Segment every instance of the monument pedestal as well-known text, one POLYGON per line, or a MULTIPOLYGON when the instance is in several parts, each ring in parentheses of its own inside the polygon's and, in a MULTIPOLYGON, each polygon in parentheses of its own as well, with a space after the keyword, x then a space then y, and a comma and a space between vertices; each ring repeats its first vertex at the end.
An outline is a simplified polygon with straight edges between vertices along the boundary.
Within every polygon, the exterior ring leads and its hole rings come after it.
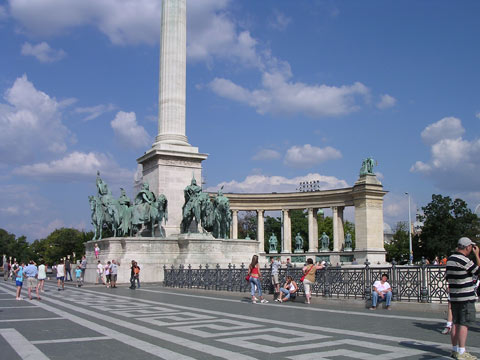
POLYGON ((198 185, 201 186, 202 178, 202 167, 201 162, 206 159, 209 155, 199 153, 197 147, 155 143, 154 147, 136 161, 143 166, 143 181, 148 183, 151 191, 157 194, 164 194, 168 202, 168 219, 167 223, 163 225, 167 237, 180 233, 180 226, 182 219, 182 208, 185 201, 184 196, 184 190, 190 183, 194 176, 198 185))
POLYGON ((195 233, 177 235, 164 238, 140 237, 109 238, 86 242, 87 269, 85 275, 85 281, 92 283, 96 281, 96 267, 99 260, 103 266, 109 261, 116 260, 119 265, 118 270, 118 283, 129 283, 131 261, 136 260, 141 269, 140 274, 140 282, 161 282, 164 278, 163 266, 171 267, 172 265, 176 267, 182 265, 186 267, 191 264, 192 268, 204 267, 207 263, 211 268, 219 264, 221 268, 226 268, 230 264, 238 265, 244 263, 246 267, 250 262, 253 254, 257 253, 259 242, 254 240, 216 239, 210 234, 195 233), (95 259, 94 248, 96 242, 100 248, 99 258, 95 259))

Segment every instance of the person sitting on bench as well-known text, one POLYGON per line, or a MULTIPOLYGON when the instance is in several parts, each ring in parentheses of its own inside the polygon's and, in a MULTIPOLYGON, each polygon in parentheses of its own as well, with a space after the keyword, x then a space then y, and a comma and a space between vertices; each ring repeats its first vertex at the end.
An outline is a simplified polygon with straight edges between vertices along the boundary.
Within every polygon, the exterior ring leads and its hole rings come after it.
POLYGON ((298 287, 296 283, 291 276, 287 276, 287 280, 283 287, 280 290, 280 298, 276 300, 280 302, 285 302, 289 300, 289 299, 293 299, 292 300, 296 298, 296 294, 298 290, 298 287))

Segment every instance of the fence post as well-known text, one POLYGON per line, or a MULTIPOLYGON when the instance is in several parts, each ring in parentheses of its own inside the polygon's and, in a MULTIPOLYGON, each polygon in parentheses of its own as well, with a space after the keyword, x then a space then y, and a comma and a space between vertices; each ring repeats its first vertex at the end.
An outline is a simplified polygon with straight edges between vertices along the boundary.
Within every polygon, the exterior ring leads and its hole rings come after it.
POLYGON ((177 277, 175 275, 175 271, 173 263, 171 266, 171 285, 172 287, 176 287, 177 285, 177 277))
POLYGON ((163 267, 164 275, 164 279, 163 283, 164 287, 169 285, 166 284, 168 284, 167 277, 167 275, 166 267, 165 263, 163 267))
POLYGON ((241 266, 241 270, 240 287, 240 292, 243 292, 245 287, 245 282, 244 280, 246 276, 245 273, 245 266, 243 262, 242 262, 241 266))
POLYGON ((371 289, 370 278, 370 274, 369 267, 370 263, 367 258, 364 264, 365 264, 364 272, 365 270, 365 278, 364 297, 366 300, 370 300, 371 298, 371 289))
POLYGON ((216 266, 215 281, 215 289, 218 290, 219 290, 220 284, 219 285, 220 271, 220 266, 217 262, 216 266))
POLYGON ((421 291, 420 289, 421 302, 428 302, 428 291, 426 285, 427 280, 426 277, 426 268, 427 266, 425 258, 422 255, 421 266, 421 291))
POLYGON ((184 287, 184 281, 185 283, 184 278, 185 280, 184 275, 184 265, 182 264, 180 265, 179 266, 179 275, 180 279, 179 283, 179 287, 182 288, 184 287))
MULTIPOLYGON (((329 297, 330 295, 330 278, 329 274, 330 272, 330 268, 329 264, 326 263, 325 265, 323 277, 324 277, 324 297, 329 297)), ((318 281, 317 279, 316 277, 316 281, 318 281)))
POLYGON ((189 288, 192 288, 192 269, 191 264, 188 265, 187 278, 187 286, 185 287, 189 288))
POLYGON ((228 265, 228 269, 227 286, 227 291, 232 291, 232 265, 230 262, 228 265))
POLYGON ((205 266, 205 289, 210 289, 210 272, 208 264, 208 262, 205 266))

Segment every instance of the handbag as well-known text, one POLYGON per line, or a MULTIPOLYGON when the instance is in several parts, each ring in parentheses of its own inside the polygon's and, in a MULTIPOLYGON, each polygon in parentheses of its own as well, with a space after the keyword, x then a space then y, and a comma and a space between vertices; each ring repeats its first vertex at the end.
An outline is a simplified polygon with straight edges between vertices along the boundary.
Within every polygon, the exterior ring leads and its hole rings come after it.
POLYGON ((246 275, 245 278, 246 281, 248 282, 250 278, 250 275, 246 275))
POLYGON ((300 279, 301 283, 302 282, 306 279, 305 278, 311 270, 315 265, 313 265, 300 279))

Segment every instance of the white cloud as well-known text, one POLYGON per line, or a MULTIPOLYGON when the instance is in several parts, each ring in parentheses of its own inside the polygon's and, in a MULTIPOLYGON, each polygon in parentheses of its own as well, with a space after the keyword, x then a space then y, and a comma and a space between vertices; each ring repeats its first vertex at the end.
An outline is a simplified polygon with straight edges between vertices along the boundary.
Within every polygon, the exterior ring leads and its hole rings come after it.
POLYGON ((111 121, 111 126, 114 131, 115 135, 121 143, 128 147, 135 148, 140 148, 148 146, 150 143, 150 137, 144 128, 138 124, 136 120, 136 116, 134 112, 128 112, 119 111, 116 115, 115 119, 111 121))
MULTIPOLYGON (((154 44, 159 42, 160 38, 161 1, 155 0, 84 0, 80 1, 74 0, 57 1, 53 0, 10 0, 11 15, 20 23, 24 31, 33 36, 46 36, 63 35, 69 30, 76 27, 87 26, 94 27, 107 36, 112 43, 117 45, 140 44, 154 44)), ((231 0, 203 0, 201 1, 188 1, 187 18, 187 54, 191 59, 200 60, 211 60, 212 56, 234 59, 242 63, 258 65, 258 61, 255 49, 256 42, 250 35, 249 31, 239 31, 236 24, 227 16, 226 9, 231 0)))
POLYGON ((5 7, 0 5, 0 21, 2 21, 4 20, 8 17, 7 12, 5 8, 5 7))
POLYGON ((455 139, 459 138, 464 134, 465 130, 462 125, 460 119, 453 117, 446 117, 439 120, 439 121, 429 125, 422 131, 421 136, 423 141, 427 144, 434 144, 444 139, 455 139))
POLYGON ((105 104, 100 104, 100 105, 89 107, 78 107, 74 109, 74 112, 80 114, 89 114, 82 120, 85 121, 89 121, 97 118, 105 113, 110 112, 116 109, 116 106, 112 104, 104 105, 105 104))
POLYGON ((55 62, 60 60, 64 58, 67 54, 62 49, 58 50, 52 49, 47 42, 42 42, 36 45, 33 45, 28 42, 25 42, 22 47, 21 54, 27 56, 33 56, 37 58, 41 62, 47 63, 48 62, 55 62))
POLYGON ((283 31, 285 30, 290 23, 291 22, 291 18, 282 13, 277 10, 275 10, 272 17, 269 22, 269 27, 270 27, 276 30, 283 31))
POLYGON ((270 149, 261 149, 260 151, 255 154, 252 158, 252 160, 260 161, 265 160, 273 160, 281 158, 281 154, 278 151, 270 149))
POLYGON ((60 109, 63 105, 42 91, 37 90, 24 74, 15 81, 12 87, 5 92, 6 103, 0 103, 0 146, 0 163, 7 164, 13 164, 24 163, 46 153, 61 153, 66 151, 68 140, 74 141, 72 135, 62 122, 60 109))
POLYGON ((262 88, 254 90, 249 90, 235 84, 228 79, 216 78, 209 84, 210 89, 218 95, 247 105, 254 108, 261 114, 270 113, 278 115, 284 115, 303 114, 313 118, 344 115, 359 110, 356 97, 361 97, 365 99, 369 96, 369 89, 364 85, 358 82, 352 85, 339 87, 323 85, 310 85, 299 82, 289 82, 288 79, 291 75, 284 71, 272 73, 264 72, 262 78, 262 88))
POLYGON ((385 95, 382 95, 380 100, 377 104, 376 106, 380 109, 384 109, 389 108, 395 106, 395 105, 397 101, 395 98, 387 94, 383 94, 385 95))
POLYGON ((284 161, 285 165, 298 168, 308 168, 326 161, 331 160, 338 159, 342 157, 341 152, 338 150, 329 146, 322 148, 316 147, 309 144, 306 144, 302 146, 293 146, 289 149, 287 151, 284 161))
POLYGON ((475 115, 476 118, 480 119, 480 112, 477 112, 475 115))
POLYGON ((116 182, 128 181, 132 182, 133 178, 134 172, 119 167, 116 163, 110 156, 100 153, 88 152, 90 153, 73 152, 60 159, 49 162, 38 163, 31 165, 24 165, 13 170, 14 174, 37 179, 56 181, 69 181, 73 182, 80 181, 91 181, 96 175, 97 170, 100 170, 102 174, 107 174, 106 176, 116 180, 116 182))
POLYGON ((347 181, 331 176, 326 176, 315 173, 309 173, 308 175, 290 178, 279 176, 253 175, 247 176, 241 183, 234 180, 227 182, 223 182, 213 187, 209 187, 207 191, 216 191, 222 186, 224 186, 224 192, 243 193, 260 193, 283 192, 295 192, 301 182, 308 181, 319 181, 319 189, 324 190, 342 188, 348 187, 347 181))
POLYGON ((418 161, 411 167, 410 171, 419 173, 432 179, 439 188, 464 193, 473 191, 477 191, 480 186, 480 179, 478 175, 480 172, 480 139, 476 139, 471 141, 465 139, 461 136, 465 131, 459 119, 453 118, 445 118, 438 122, 430 125, 422 132, 422 137, 426 143, 430 144, 431 158, 429 162, 418 161))

